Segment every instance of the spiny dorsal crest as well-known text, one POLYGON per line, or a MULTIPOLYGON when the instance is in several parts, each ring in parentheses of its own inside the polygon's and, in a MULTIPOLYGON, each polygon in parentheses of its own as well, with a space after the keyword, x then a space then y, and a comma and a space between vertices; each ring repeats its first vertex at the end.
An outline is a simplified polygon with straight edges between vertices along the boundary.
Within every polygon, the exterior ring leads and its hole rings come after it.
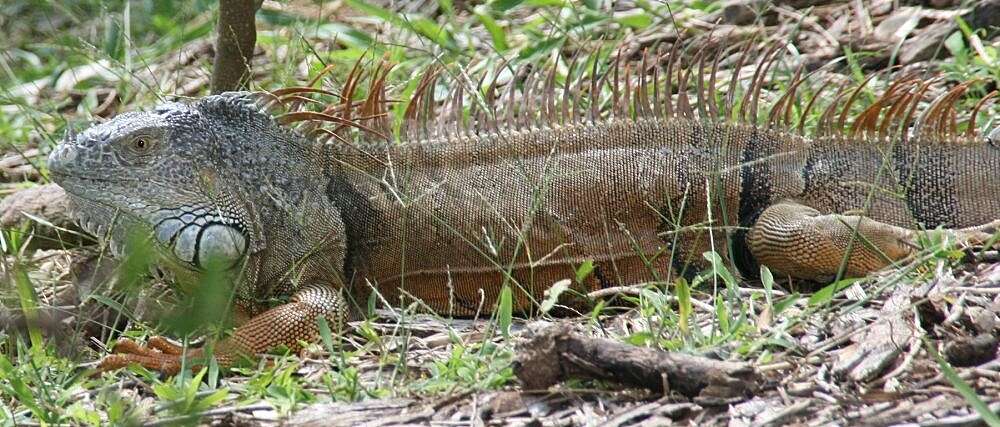
POLYGON ((515 66, 505 60, 474 78, 438 65, 427 66, 411 94, 404 102, 390 98, 387 79, 394 66, 383 58, 374 65, 356 61, 338 92, 315 87, 334 67, 328 65, 305 85, 285 88, 260 94, 264 106, 283 124, 293 125, 307 137, 351 143, 351 132, 387 141, 396 135, 406 143, 445 140, 616 120, 693 120, 725 122, 778 129, 835 142, 884 143, 897 142, 963 144, 983 142, 976 129, 977 116, 997 94, 996 90, 980 98, 960 129, 956 105, 977 80, 965 81, 932 98, 928 96, 942 81, 924 72, 898 72, 882 93, 857 113, 854 108, 877 73, 855 86, 838 84, 828 76, 808 98, 799 94, 824 67, 806 74, 800 65, 768 108, 762 104, 764 86, 773 85, 786 45, 779 43, 759 44, 755 38, 724 48, 710 36, 642 50, 637 58, 623 58, 622 49, 608 53, 599 48, 542 64, 526 63, 515 66), (833 100, 827 103, 810 133, 805 132, 807 120, 822 98, 833 100), (444 99, 437 99, 442 78, 449 93, 444 99), (727 82, 722 79, 724 62, 732 65, 727 82), (393 108, 401 108, 401 121, 394 126, 393 108), (366 95, 358 96, 364 86, 366 95))

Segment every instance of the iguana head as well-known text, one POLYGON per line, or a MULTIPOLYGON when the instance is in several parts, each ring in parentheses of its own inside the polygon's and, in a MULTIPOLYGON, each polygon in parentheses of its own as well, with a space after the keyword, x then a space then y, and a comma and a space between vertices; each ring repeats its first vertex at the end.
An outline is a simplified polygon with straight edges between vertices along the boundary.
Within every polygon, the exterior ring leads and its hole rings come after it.
POLYGON ((189 103, 165 103, 147 112, 127 113, 78 134, 70 134, 49 156, 48 165, 52 178, 70 194, 82 227, 100 237, 110 237, 113 249, 121 250, 127 233, 137 230, 151 237, 173 272, 196 274, 210 267, 236 271, 238 266, 249 265, 254 269, 243 284, 251 293, 259 283, 283 282, 294 276, 299 280, 335 280, 345 254, 344 225, 330 195, 332 181, 322 144, 315 143, 282 126, 261 107, 259 94, 235 92, 201 98, 189 103))
POLYGON ((249 240, 246 218, 230 195, 224 195, 218 191, 218 181, 227 179, 226 167, 218 162, 224 141, 218 130, 194 104, 166 103, 148 112, 126 113, 77 134, 71 133, 49 154, 48 165, 52 178, 70 194, 79 221, 84 228, 99 237, 110 237, 114 251, 121 251, 126 234, 138 231, 154 238, 163 252, 180 266, 194 270, 204 268, 210 260, 226 268, 234 266, 247 252, 249 240))

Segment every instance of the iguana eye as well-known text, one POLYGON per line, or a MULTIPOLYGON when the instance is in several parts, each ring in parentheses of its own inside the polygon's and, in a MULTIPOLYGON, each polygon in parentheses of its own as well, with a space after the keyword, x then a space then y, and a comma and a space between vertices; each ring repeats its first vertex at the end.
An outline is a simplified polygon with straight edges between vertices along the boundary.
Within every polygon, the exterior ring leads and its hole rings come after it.
POLYGON ((152 148, 153 144, 152 140, 145 136, 139 136, 134 138, 131 142, 131 147, 133 151, 140 154, 144 153, 148 151, 152 148))

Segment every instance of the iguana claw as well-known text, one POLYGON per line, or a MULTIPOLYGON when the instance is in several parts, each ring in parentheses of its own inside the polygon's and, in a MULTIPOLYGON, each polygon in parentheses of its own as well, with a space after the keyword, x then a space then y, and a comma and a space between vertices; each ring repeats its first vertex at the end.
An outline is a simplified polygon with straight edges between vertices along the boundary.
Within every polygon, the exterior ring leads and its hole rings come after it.
MULTIPOLYGON (((145 347, 130 339, 121 339, 117 341, 112 350, 113 354, 109 355, 102 359, 97 368, 97 374, 126 367, 131 364, 137 364, 151 370, 159 371, 168 375, 174 375, 180 372, 184 355, 184 349, 162 337, 155 336, 150 338, 145 347)), ((186 352, 189 359, 198 357, 202 353, 201 349, 191 349, 186 352)))

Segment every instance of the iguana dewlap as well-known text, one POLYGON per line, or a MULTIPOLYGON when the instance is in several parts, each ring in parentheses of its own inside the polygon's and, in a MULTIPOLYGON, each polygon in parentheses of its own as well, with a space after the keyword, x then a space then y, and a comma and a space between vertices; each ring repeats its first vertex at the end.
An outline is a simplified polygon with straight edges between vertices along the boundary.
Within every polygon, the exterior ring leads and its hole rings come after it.
MULTIPOLYGON (((575 266, 592 259, 595 273, 578 290, 671 279, 712 249, 752 271, 758 262, 791 277, 825 281, 842 275, 862 276, 913 253, 919 230, 944 226, 966 242, 982 242, 995 232, 1000 214, 1000 149, 997 141, 955 132, 953 104, 967 85, 957 86, 914 115, 928 85, 911 77, 898 80, 845 130, 844 121, 857 92, 826 110, 814 136, 801 136, 788 118, 798 79, 789 84, 790 92, 771 107, 766 127, 756 117, 760 80, 756 75, 738 111, 731 96, 720 106, 714 96, 696 103, 683 92, 671 97, 662 96, 662 81, 626 80, 592 78, 581 87, 611 84, 614 95, 609 115, 582 110, 570 87, 560 96, 549 79, 520 81, 528 99, 492 116, 481 111, 436 116, 431 108, 434 77, 425 77, 412 101, 415 111, 401 141, 386 141, 387 126, 369 118, 385 115, 384 73, 374 72, 369 98, 359 107, 349 102, 341 109, 271 115, 289 99, 315 90, 301 88, 274 94, 229 93, 185 103, 166 103, 148 112, 128 113, 68 137, 51 153, 48 164, 52 178, 70 193, 84 227, 122 247, 126 230, 138 230, 160 249, 164 263, 181 278, 194 278, 207 269, 224 269, 235 283, 237 319, 245 319, 231 337, 219 343, 214 353, 224 365, 239 355, 255 355, 280 344, 292 347, 317 336, 317 317, 342 322, 351 307, 364 306, 374 291, 376 301, 395 304, 418 300, 442 314, 467 315, 492 308, 503 286, 514 289, 516 309, 529 310, 551 283, 574 276, 575 266), (315 129, 306 136, 282 123, 302 121, 357 125, 365 129, 359 143, 320 139, 315 129), (289 302, 271 308, 260 302, 285 295, 289 302)), ((145 348, 126 341, 101 366, 112 369, 132 362, 173 373, 180 367, 180 348, 155 339, 145 348)), ((698 101, 715 72, 680 70, 675 77, 682 82, 697 80, 698 101)), ((462 107, 461 91, 448 102, 462 107)))

